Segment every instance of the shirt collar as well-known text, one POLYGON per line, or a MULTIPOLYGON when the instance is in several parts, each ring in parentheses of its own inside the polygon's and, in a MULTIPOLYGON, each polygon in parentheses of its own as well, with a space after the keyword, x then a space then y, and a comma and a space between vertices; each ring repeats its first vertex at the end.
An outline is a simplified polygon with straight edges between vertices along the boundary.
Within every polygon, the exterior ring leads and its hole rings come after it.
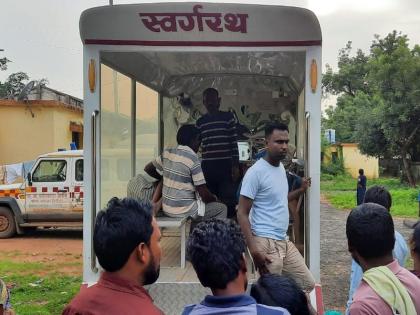
POLYGON ((192 152, 193 154, 197 154, 188 146, 180 145, 176 146, 180 149, 186 150, 192 152))
POLYGON ((402 268, 399 264, 397 260, 395 258, 390 264, 386 265, 394 274, 397 274, 402 268))
POLYGON ((99 285, 109 288, 113 290, 124 292, 147 298, 153 301, 149 294, 148 294, 147 290, 134 281, 128 281, 118 276, 114 273, 104 271, 101 276, 98 282, 99 285))
POLYGON ((217 296, 207 295, 203 301, 202 300, 201 304, 208 307, 221 307, 225 308, 245 306, 253 304, 256 304, 256 301, 251 296, 244 294, 240 295, 226 296, 217 296))

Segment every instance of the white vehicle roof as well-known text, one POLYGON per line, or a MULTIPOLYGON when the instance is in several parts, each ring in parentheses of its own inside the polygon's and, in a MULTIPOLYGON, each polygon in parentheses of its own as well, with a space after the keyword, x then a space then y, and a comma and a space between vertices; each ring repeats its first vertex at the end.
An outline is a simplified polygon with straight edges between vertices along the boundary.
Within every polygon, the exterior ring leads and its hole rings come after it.
POLYGON ((69 150, 65 151, 61 151, 53 152, 41 155, 39 156, 43 158, 47 157, 49 158, 58 157, 62 158, 63 157, 83 157, 83 150, 69 150))
MULTIPOLYGON (((321 47, 322 39, 320 25, 314 13, 304 8, 264 5, 213 3, 159 3, 153 4, 117 5, 92 8, 83 12, 80 19, 80 32, 83 43, 89 45, 104 45, 108 48, 101 52, 102 62, 133 78, 165 96, 173 97, 182 92, 191 95, 205 86, 231 86, 231 76, 247 77, 252 81, 254 76, 276 77, 274 84, 289 94, 299 94, 305 84, 305 55, 303 47, 314 46, 321 47), (272 52, 266 51, 250 52, 251 47, 255 48, 270 47, 296 47, 293 51, 272 52), (159 47, 160 51, 134 51, 126 49, 134 46, 151 47, 159 47), (189 47, 199 47, 204 52, 212 51, 212 54, 199 54, 195 51, 176 51, 189 47), (218 85, 213 81, 209 74, 218 76, 218 85), (234 54, 226 53, 226 49, 239 50, 234 54)), ((250 81, 251 86, 257 84, 250 81)))
POLYGON ((251 4, 205 3, 188 2, 180 3, 167 3, 118 5, 98 7, 85 10, 82 14, 80 20, 80 31, 82 42, 86 44, 164 46, 201 46, 208 41, 217 41, 223 46, 247 45, 249 47, 254 47, 264 43, 268 46, 306 46, 321 45, 322 39, 320 25, 314 13, 307 9, 294 7, 251 4), (239 31, 233 30, 235 26, 245 26, 239 31), (244 23, 238 19, 245 15, 244 23))

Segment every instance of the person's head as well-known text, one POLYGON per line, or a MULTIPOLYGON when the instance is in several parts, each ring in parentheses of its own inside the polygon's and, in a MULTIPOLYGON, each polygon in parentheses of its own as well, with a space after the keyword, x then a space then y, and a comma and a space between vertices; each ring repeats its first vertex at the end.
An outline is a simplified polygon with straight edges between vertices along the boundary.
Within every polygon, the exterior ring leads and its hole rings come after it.
POLYGON ((141 285, 150 284, 156 281, 159 275, 161 254, 160 241, 161 236, 159 228, 151 212, 150 206, 142 204, 135 200, 129 198, 119 199, 114 196, 108 203, 105 209, 99 212, 96 219, 93 237, 93 244, 95 252, 101 266, 108 272, 119 272, 122 270, 132 273, 133 280, 136 279, 141 285))
POLYGON ((414 269, 419 272, 420 272, 420 223, 416 223, 410 242, 411 255, 414 261, 414 269))
POLYGON ((358 173, 359 171, 359 175, 362 175, 360 176, 364 175, 364 170, 363 169, 359 169, 358 173))
POLYGON ((252 285, 250 295, 255 299, 257 303, 266 305, 283 307, 289 311, 291 315, 310 315, 310 312, 307 299, 305 294, 299 286, 298 286, 294 280, 288 277, 276 274, 265 274, 260 277, 256 283, 252 285))
POLYGON ((233 220, 212 219, 207 221, 199 223, 194 229, 189 238, 187 246, 187 251, 193 266, 202 285, 211 288, 214 294, 219 290, 226 289, 227 285, 232 282, 237 281, 239 285, 243 287, 244 293, 247 285, 245 254, 246 247, 244 238, 239 227, 233 220))
POLYGON ((267 150, 268 157, 273 160, 279 161, 285 158, 288 152, 289 132, 287 125, 280 123, 274 122, 267 125, 265 129, 265 139, 267 150))
POLYGON ((375 261, 385 260, 392 256, 392 252, 395 243, 394 226, 392 218, 388 210, 382 206, 374 203, 364 203, 353 209, 347 218, 346 231, 348 242, 348 248, 353 258, 364 270, 368 269, 370 262, 375 261))
POLYGON ((180 127, 177 133, 177 144, 182 145, 190 147, 194 152, 198 152, 200 145, 201 141, 200 140, 200 133, 197 127, 191 124, 187 124, 180 127))
POLYGON ((218 92, 215 88, 207 88, 207 89, 203 91, 203 104, 209 113, 213 113, 218 111, 220 107, 220 103, 221 99, 218 92))
POLYGON ((392 199, 391 195, 387 189, 386 189, 382 186, 373 186, 366 191, 364 198, 364 203, 375 203, 381 205, 387 209, 389 211, 390 211, 392 204, 392 199))

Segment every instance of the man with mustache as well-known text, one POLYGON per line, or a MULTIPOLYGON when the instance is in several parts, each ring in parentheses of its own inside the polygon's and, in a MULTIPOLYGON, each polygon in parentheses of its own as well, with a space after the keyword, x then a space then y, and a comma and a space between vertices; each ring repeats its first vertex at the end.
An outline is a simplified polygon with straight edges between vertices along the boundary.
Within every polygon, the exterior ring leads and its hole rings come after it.
POLYGON ((96 284, 88 288, 84 287, 63 311, 63 315, 88 315, 111 314, 162 315, 162 311, 155 306, 151 298, 143 286, 154 283, 159 277, 161 253, 160 241, 161 235, 159 228, 150 208, 130 198, 120 199, 114 197, 109 202, 106 208, 98 213, 95 225, 93 239, 94 249, 100 264, 104 270, 96 284))
POLYGON ((293 243, 288 240, 287 233, 289 222, 288 197, 288 184, 285 169, 281 162, 286 156, 288 149, 289 135, 287 125, 280 123, 271 123, 265 129, 265 137, 267 154, 253 165, 247 172, 243 180, 238 207, 238 220, 257 269, 261 275, 267 273, 284 274, 293 278, 304 291, 309 292, 314 288, 315 282, 313 277, 306 265, 303 258, 293 243))

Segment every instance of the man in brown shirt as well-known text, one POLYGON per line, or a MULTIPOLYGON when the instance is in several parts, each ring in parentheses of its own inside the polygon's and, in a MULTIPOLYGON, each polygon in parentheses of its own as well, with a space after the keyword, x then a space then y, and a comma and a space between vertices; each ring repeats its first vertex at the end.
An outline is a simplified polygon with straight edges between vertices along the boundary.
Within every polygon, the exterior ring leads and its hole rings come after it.
POLYGON ((164 313, 156 307, 143 285, 151 284, 155 282, 159 276, 161 253, 160 241, 161 235, 158 225, 149 208, 128 197, 124 199, 112 198, 108 204, 106 209, 99 212, 95 224, 93 239, 94 249, 100 264, 104 270, 97 284, 90 287, 82 287, 79 293, 63 311, 63 315, 97 315, 101 314, 152 315, 160 315, 164 313))

